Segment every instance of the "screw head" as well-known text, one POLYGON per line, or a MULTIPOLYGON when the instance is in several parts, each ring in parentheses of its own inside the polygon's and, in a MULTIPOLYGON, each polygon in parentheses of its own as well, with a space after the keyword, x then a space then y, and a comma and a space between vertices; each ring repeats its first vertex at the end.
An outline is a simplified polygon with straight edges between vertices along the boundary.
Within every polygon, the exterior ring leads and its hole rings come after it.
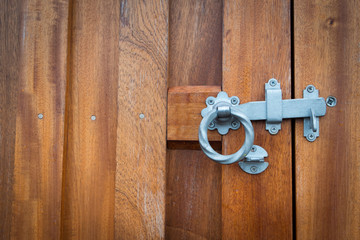
POLYGON ((145 117, 146 116, 142 113, 138 115, 140 116, 139 117, 140 119, 144 119, 145 117))
POLYGON ((315 135, 313 133, 309 133, 311 134, 308 134, 306 138, 307 138, 308 141, 314 141, 315 139, 315 135))
POLYGON ((275 79, 271 79, 269 83, 271 87, 272 85, 272 87, 276 86, 277 82, 275 79))
POLYGON ((234 120, 231 124, 231 125, 233 128, 237 128, 239 126, 239 122, 235 121, 234 120))
POLYGON ((332 96, 328 96, 330 97, 327 97, 326 102, 327 106, 332 107, 336 106, 337 102, 337 101, 336 97, 332 96))
POLYGON ((214 99, 211 98, 207 99, 208 106, 209 105, 214 105, 215 102, 214 99))
POLYGON ((252 173, 256 173, 258 169, 256 166, 252 166, 251 165, 250 170, 252 173))
POLYGON ((96 116, 94 115, 92 115, 91 118, 92 121, 96 120, 96 116))
POLYGON ((277 128, 273 126, 273 127, 270 128, 270 133, 273 134, 277 134, 278 133, 278 129, 277 128))
POLYGON ((251 151, 252 152, 256 152, 257 150, 256 146, 252 146, 251 151))
POLYGON ((314 92, 314 86, 310 85, 307 87, 307 91, 310 93, 314 92))
POLYGON ((215 122, 213 120, 209 125, 210 128, 214 128, 215 126, 215 122))
POLYGON ((44 115, 43 117, 43 114, 39 113, 38 116, 39 119, 43 119, 44 115))
POLYGON ((235 105, 239 103, 239 102, 238 98, 234 97, 232 97, 231 100, 231 104, 235 105))

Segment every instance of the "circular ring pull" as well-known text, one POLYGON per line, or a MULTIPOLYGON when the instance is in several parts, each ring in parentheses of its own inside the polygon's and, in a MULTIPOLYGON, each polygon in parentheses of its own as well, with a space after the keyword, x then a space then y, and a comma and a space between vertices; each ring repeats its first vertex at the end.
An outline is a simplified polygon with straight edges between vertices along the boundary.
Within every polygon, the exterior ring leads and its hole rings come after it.
POLYGON ((214 119, 218 117, 217 109, 214 108, 203 118, 200 124, 199 131, 199 139, 200 145, 205 154, 211 159, 216 162, 223 164, 230 164, 238 162, 244 158, 250 151, 254 141, 254 130, 251 122, 249 118, 245 114, 240 111, 236 110, 235 108, 231 108, 231 115, 238 119, 244 127, 245 131, 245 139, 244 143, 240 149, 236 153, 229 155, 223 155, 216 152, 211 146, 208 140, 207 134, 208 126, 214 119))

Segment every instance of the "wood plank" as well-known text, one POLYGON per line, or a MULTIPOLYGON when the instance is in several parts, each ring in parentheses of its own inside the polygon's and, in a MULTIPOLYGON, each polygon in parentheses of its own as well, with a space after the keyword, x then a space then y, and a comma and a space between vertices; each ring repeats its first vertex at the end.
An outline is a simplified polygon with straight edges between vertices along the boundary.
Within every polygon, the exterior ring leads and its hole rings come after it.
POLYGON ((151 0, 145 3, 141 1, 121 1, 120 17, 121 23, 119 44, 120 54, 119 58, 118 99, 118 113, 116 169, 115 232, 115 239, 163 239, 165 234, 165 175, 166 153, 166 100, 167 96, 168 22, 168 2, 151 0))
POLYGON ((211 1, 201 0, 192 1, 176 0, 170 1, 169 38, 169 87, 177 86, 200 85, 221 85, 221 62, 222 50, 219 46, 221 45, 222 17, 222 1, 218 0, 211 1))
MULTIPOLYGON (((17 96, 16 119, 16 131, 13 192, 11 231, 11 239, 60 239, 61 200, 63 157, 64 125, 66 76, 67 41, 68 27, 68 1, 25 1, 16 9, 21 17, 21 29, 15 28, 17 36, 20 40, 20 51, 12 52, 20 55, 20 61, 16 66, 18 71, 15 82, 19 83, 17 96), (40 113, 44 118, 38 117, 40 113)), ((11 107, 11 99, 9 99, 10 105, 5 107, 11 107)), ((8 132, 10 140, 12 133, 8 132)), ((15 125, 9 124, 10 129, 15 125)), ((9 109, 11 115, 13 110, 9 109)))
POLYGON ((169 158, 167 178, 167 204, 172 205, 168 209, 167 213, 168 217, 167 228, 167 238, 172 239, 217 239, 221 238, 221 233, 219 229, 221 226, 221 195, 217 189, 221 189, 221 169, 218 164, 208 159, 201 151, 179 150, 168 151, 169 158))
MULTIPOLYGON (((224 6, 223 55, 223 89, 231 96, 238 96, 242 103, 261 100, 265 99, 264 84, 273 77, 280 81, 283 94, 283 98, 291 98, 290 43, 290 1, 245 1, 225 0, 224 6)), ((254 143, 265 148, 270 156, 266 159, 270 164, 266 171, 258 175, 250 175, 242 171, 237 164, 222 167, 222 239, 292 239, 292 177, 291 164, 292 160, 291 147, 291 124, 289 120, 283 122, 281 131, 275 136, 271 136, 265 129, 265 122, 253 122, 255 133, 255 139, 254 143)), ((230 131, 229 135, 223 136, 223 154, 231 154, 238 150, 243 143, 243 131, 230 131)))
MULTIPOLYGON (((168 89, 167 120, 167 140, 186 141, 198 141, 198 129, 202 119, 201 114, 202 109, 206 107, 206 102, 207 97, 212 96, 216 97, 221 90, 221 86, 180 86, 174 87, 168 89)), ((208 136, 209 141, 221 141, 221 136, 215 131, 209 131, 208 136)))
POLYGON ((16 1, 1 1, 0 4, 0 88, 0 164, 0 222, 0 236, 5 239, 9 239, 10 237, 12 210, 13 184, 14 157, 15 155, 16 117, 17 99, 18 95, 20 74, 19 74, 21 42, 21 0, 16 1))
MULTIPOLYGON (((212 162, 206 157, 202 151, 188 150, 168 150, 167 167, 166 220, 166 239, 217 239, 221 238, 221 189, 219 185, 221 181, 221 166, 212 162)), ((204 85, 221 85, 222 23, 222 1, 218 0, 214 1, 199 0, 195 1, 173 0, 170 4, 169 35, 169 86, 204 85)))
POLYGON ((119 56, 118 52, 119 30, 119 12, 120 6, 118 1, 79 0, 73 2, 70 16, 72 25, 70 38, 71 48, 69 52, 69 64, 70 68, 67 95, 67 106, 66 119, 67 129, 65 154, 66 158, 64 173, 65 178, 63 190, 62 233, 62 239, 114 239, 114 231, 116 145, 117 105, 118 71, 119 56))
POLYGON ((302 97, 302 90, 309 84, 315 85, 320 91, 320 95, 326 97, 333 94, 337 99, 337 105, 333 108, 328 108, 326 116, 320 119, 320 137, 313 143, 307 142, 303 136, 303 121, 296 121, 296 239, 360 239, 360 127, 358 118, 360 114, 360 97, 359 93, 360 85, 360 67, 359 63, 360 49, 359 41, 360 37, 360 17, 359 13, 360 1, 345 1, 335 0, 325 1, 306 1, 295 1, 295 22, 295 93, 297 97, 302 97))

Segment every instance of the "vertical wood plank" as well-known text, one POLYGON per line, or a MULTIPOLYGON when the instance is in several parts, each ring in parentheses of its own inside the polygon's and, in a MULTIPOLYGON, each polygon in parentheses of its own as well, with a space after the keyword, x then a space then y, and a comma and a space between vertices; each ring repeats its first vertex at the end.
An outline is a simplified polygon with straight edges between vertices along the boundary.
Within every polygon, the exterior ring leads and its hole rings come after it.
POLYGON ((5 239, 9 239, 10 235, 12 210, 13 184, 14 156, 15 156, 16 116, 17 100, 19 85, 20 48, 21 38, 21 0, 16 1, 1 1, 0 6, 0 92, 0 178, 0 236, 5 239))
POLYGON ((169 87, 177 86, 198 85, 221 85, 221 62, 222 50, 220 47, 222 40, 221 36, 222 26, 222 1, 218 0, 212 1, 198 0, 194 1, 174 0, 170 2, 169 48, 169 87))
MULTIPOLYGON (((20 35, 20 61, 17 66, 18 72, 18 95, 16 113, 16 129, 13 195, 11 230, 11 239, 60 239, 61 195, 63 158, 64 124, 67 44, 68 16, 68 1, 49 1, 31 0, 22 2, 22 7, 15 10, 21 14, 21 30, 16 33, 20 35), (37 115, 42 114, 42 118, 37 115)), ((11 140, 11 132, 8 133, 11 140)))
POLYGON ((119 55, 118 102, 118 119, 117 136, 115 218, 115 239, 163 239, 165 232, 165 174, 166 152, 166 102, 167 90, 168 16, 168 1, 125 1, 120 1, 119 55))
MULTIPOLYGON (((245 1, 225 0, 224 5, 223 58, 223 88, 230 96, 237 95, 243 103, 265 99, 264 83, 273 77, 280 81, 283 94, 283 98, 291 98, 290 43, 290 1, 245 1)), ((292 160, 291 153, 291 126, 290 121, 283 121, 281 130, 276 136, 271 136, 265 129, 265 121, 261 122, 253 122, 255 133, 255 139, 254 143, 263 147, 268 151, 269 156, 266 160, 270 163, 268 169, 259 175, 250 175, 242 171, 237 164, 222 167, 222 239, 292 239, 292 203, 291 164, 292 160)), ((236 152, 243 143, 243 131, 232 131, 223 138, 223 154, 229 154, 236 152)))
POLYGON ((221 239, 221 166, 207 158, 203 152, 198 150, 168 150, 167 183, 167 196, 166 211, 167 215, 166 226, 166 239, 221 239))
POLYGON ((70 41, 71 45, 69 61, 70 68, 67 101, 66 123, 67 125, 64 172, 65 182, 64 180, 62 219, 62 239, 114 239, 115 174, 117 109, 118 65, 118 52, 119 12, 120 6, 118 1, 79 0, 72 3, 71 19, 72 25, 70 41))
POLYGON ((296 239, 360 239, 360 126, 359 122, 360 106, 359 83, 360 73, 360 17, 359 13, 360 1, 343 1, 337 0, 325 1, 306 1, 295 1, 294 9, 295 49, 295 95, 301 98, 303 89, 309 84, 315 85, 320 91, 320 96, 326 97, 333 94, 337 99, 337 105, 333 108, 328 108, 326 116, 320 119, 320 137, 313 143, 307 142, 303 136, 303 121, 296 121, 296 239))
MULTIPOLYGON (((166 239, 221 239, 221 166, 207 158, 202 151, 194 150, 168 150, 167 165, 166 220, 166 239)), ((170 4, 169 49, 169 86, 204 85, 221 85, 222 21, 222 1, 208 1, 200 0, 194 1, 172 0, 170 4)))

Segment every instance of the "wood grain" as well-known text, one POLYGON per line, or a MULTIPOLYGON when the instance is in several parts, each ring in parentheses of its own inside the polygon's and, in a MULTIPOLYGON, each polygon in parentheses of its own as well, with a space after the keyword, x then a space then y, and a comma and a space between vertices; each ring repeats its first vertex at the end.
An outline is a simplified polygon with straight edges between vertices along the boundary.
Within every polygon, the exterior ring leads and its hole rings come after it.
POLYGON ((9 239, 10 235, 12 214, 13 180, 14 161, 15 151, 16 124, 16 117, 17 99, 19 91, 19 78, 20 80, 19 68, 21 60, 20 54, 21 48, 21 0, 17 1, 1 1, 0 6, 0 93, 0 180, 0 235, 4 239, 9 239))
MULTIPOLYGON (((15 152, 14 161, 14 174, 11 229, 11 239, 60 239, 61 198, 63 161, 64 122, 65 101, 68 13, 68 1, 24 1, 15 10, 20 15, 21 23, 21 30, 15 26, 14 30, 20 40, 20 51, 15 50, 12 54, 19 54, 20 60, 16 66, 18 73, 6 80, 10 81, 12 77, 19 77, 14 83, 19 83, 17 95, 15 152), (43 115, 42 119, 38 118, 39 113, 43 115)), ((13 107, 11 98, 7 107, 13 107)), ((15 109, 9 109, 9 117, 15 109)), ((14 86, 8 82, 10 90, 14 86)), ((14 131, 11 123, 9 131, 14 131)), ((8 132, 11 140, 13 132, 8 132)), ((16 45, 17 39, 11 39, 16 45)), ((11 62, 11 56, 6 60, 11 62)))
MULTIPOLYGON (((166 239, 221 239, 221 204, 220 200, 221 188, 218 184, 221 180, 221 166, 212 162, 204 156, 203 151, 187 150, 168 150, 167 167, 166 220, 166 239)), ((222 41, 222 0, 210 1, 201 0, 193 1, 174 0, 170 2, 169 35, 169 86, 206 85, 221 85, 222 67, 221 63, 222 41)))
POLYGON ((119 30, 119 2, 113 1, 79 0, 72 3, 71 16, 71 30, 69 56, 69 81, 67 89, 66 136, 64 175, 62 221, 62 239, 114 239, 115 176, 117 109, 118 68, 119 56, 118 52, 119 30), (92 120, 93 115, 96 119, 92 120))
POLYGON ((221 189, 221 169, 218 164, 208 159, 201 151, 179 150, 168 151, 169 162, 167 176, 167 204, 171 206, 167 208, 168 221, 167 222, 167 239, 221 239, 221 234, 220 230, 221 224, 221 195, 217 189, 221 189), (179 171, 180 168, 184 171, 179 171))
MULTIPOLYGON (((202 119, 201 114, 202 109, 206 107, 206 102, 207 97, 212 96, 216 97, 221 90, 220 86, 180 86, 169 88, 168 92, 167 123, 167 140, 186 141, 198 141, 198 129, 202 119)), ((209 131, 208 136, 209 141, 221 141, 221 136, 215 131, 209 131)))
POLYGON ((120 5, 119 52, 118 105, 117 150, 116 161, 117 165, 116 176, 115 225, 115 239, 163 239, 165 234, 165 175, 166 153, 166 114, 168 41, 168 3, 164 1, 158 1, 152 0, 145 3, 141 1, 121 1, 120 5))
MULTIPOLYGON (((290 43, 290 1, 246 1, 224 0, 223 61, 223 89, 231 96, 235 95, 239 97, 242 103, 261 100, 265 99, 264 85, 269 79, 274 77, 280 81, 283 94, 283 98, 291 98, 290 43)), ((250 175, 242 171, 237 164, 222 167, 222 239, 292 239, 292 203, 291 164, 292 160, 291 153, 291 126, 290 121, 283 121, 281 131, 275 136, 271 136, 265 129, 265 121, 261 122, 253 122, 255 133, 255 139, 254 143, 265 148, 270 156, 266 160, 270 164, 266 171, 258 175, 250 175)), ((229 135, 223 136, 223 154, 230 154, 236 152, 243 143, 243 131, 230 131, 229 135)))
POLYGON ((201 0, 192 1, 176 0, 170 1, 169 38, 169 87, 177 86, 200 85, 221 85, 221 63, 222 49, 218 46, 221 46, 222 16, 222 1, 218 0, 211 1, 201 0))
POLYGON ((295 93, 297 97, 302 97, 302 90, 309 84, 315 85, 320 91, 322 98, 333 94, 337 99, 337 105, 333 108, 328 108, 326 116, 320 119, 320 137, 313 143, 307 142, 303 136, 303 121, 296 121, 296 239, 360 239, 360 126, 359 122, 360 108, 360 97, 359 93, 360 85, 360 47, 359 43, 360 35, 360 17, 359 13, 360 1, 345 1, 335 0, 325 1, 306 1, 295 1, 295 35, 295 93))

